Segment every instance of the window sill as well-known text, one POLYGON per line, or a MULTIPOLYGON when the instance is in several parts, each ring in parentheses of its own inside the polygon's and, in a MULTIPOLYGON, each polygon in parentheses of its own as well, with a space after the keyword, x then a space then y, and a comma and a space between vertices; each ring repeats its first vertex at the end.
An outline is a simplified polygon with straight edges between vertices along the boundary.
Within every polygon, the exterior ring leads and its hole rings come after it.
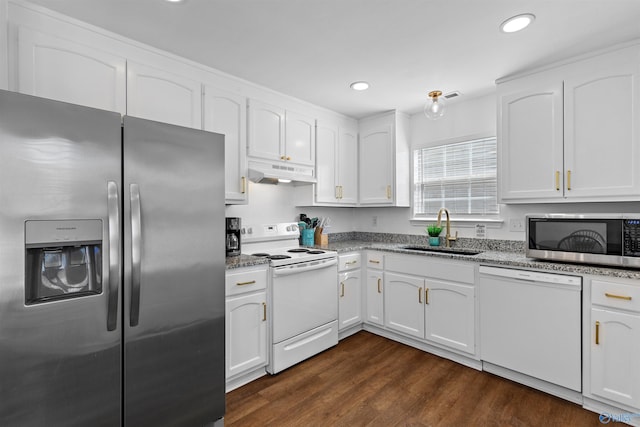
MULTIPOLYGON (((458 216, 450 219, 450 222, 460 228, 466 228, 464 227, 473 228, 477 224, 484 224, 489 228, 501 228, 504 222, 504 220, 500 218, 474 217, 462 217, 458 216)), ((437 215, 432 217, 428 217, 414 218, 410 219, 410 224, 414 226, 424 226, 428 224, 432 224, 437 222, 437 215)), ((447 220, 444 216, 441 219, 442 224, 447 220)))

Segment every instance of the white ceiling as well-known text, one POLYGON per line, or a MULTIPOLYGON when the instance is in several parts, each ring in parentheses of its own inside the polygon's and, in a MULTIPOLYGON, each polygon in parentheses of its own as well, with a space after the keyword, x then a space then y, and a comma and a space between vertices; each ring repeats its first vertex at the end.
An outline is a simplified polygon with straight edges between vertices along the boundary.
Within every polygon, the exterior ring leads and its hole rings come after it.
POLYGON ((395 108, 410 113, 421 111, 430 90, 461 91, 460 100, 486 94, 493 90, 495 79, 530 67, 609 45, 640 37, 640 0, 187 0, 179 5, 160 0, 31 0, 37 4, 278 91, 356 118, 395 108), (520 33, 503 34, 497 28, 505 18, 524 12, 534 13, 537 18, 533 25, 520 33), (348 85, 355 80, 367 80, 372 85, 367 92, 353 92, 348 85))

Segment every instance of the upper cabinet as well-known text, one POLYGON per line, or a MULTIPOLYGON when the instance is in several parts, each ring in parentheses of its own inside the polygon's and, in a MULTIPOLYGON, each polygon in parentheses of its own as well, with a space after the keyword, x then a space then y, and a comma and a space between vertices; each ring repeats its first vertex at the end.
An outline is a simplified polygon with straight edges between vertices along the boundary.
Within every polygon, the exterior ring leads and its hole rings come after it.
POLYGON ((409 118, 401 113, 394 111, 381 115, 360 120, 359 126, 360 136, 359 147, 360 151, 359 160, 359 204, 366 206, 410 206, 410 180, 409 176, 410 160, 409 138, 407 133, 409 126, 409 118))
POLYGON ((204 129, 208 131, 225 134, 225 199, 227 204, 247 204, 247 171, 246 148, 246 98, 237 94, 222 90, 206 84, 204 90, 204 129))
POLYGON ((248 156, 273 161, 311 166, 315 165, 315 119, 253 99, 249 99, 249 129, 248 156))
POLYGON ((17 36, 18 42, 16 76, 17 90, 22 93, 102 109, 126 113, 126 60, 122 58, 82 44, 36 31, 24 26, 19 26, 17 36))
POLYGON ((316 135, 316 171, 317 183, 314 187, 315 199, 309 204, 333 206, 355 206, 357 202, 357 178, 358 164, 357 125, 335 120, 318 120, 316 135))
POLYGON ((498 84, 499 195, 503 203, 555 202, 564 201, 617 201, 640 200, 640 73, 640 46, 632 46, 498 84))
POLYGON ((169 72, 129 61, 127 65, 127 115, 198 129, 202 129, 202 90, 201 83, 169 72))

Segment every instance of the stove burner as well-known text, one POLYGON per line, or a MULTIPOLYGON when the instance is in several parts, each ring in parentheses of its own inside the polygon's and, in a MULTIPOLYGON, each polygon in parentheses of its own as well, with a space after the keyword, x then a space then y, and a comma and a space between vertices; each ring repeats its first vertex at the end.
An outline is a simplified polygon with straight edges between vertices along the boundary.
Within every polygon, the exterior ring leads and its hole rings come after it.
POLYGON ((311 250, 306 253, 311 254, 321 254, 325 253, 325 251, 319 250, 311 250))
POLYGON ((290 256, 286 255, 271 255, 267 257, 271 260, 279 260, 291 258, 290 256))
POLYGON ((309 249, 303 248, 294 248, 296 249, 291 249, 286 252, 293 253, 300 253, 309 252, 309 249))
POLYGON ((267 253, 255 253, 250 255, 253 255, 251 256, 262 257, 268 257, 271 255, 267 253))

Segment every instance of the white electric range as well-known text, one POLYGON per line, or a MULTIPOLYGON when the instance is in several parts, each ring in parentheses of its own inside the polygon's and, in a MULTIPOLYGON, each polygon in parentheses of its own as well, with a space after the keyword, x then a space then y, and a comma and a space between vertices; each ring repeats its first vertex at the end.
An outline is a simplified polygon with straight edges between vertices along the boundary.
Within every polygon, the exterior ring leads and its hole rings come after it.
POLYGON ((244 254, 270 258, 270 268, 267 304, 270 328, 269 341, 270 356, 267 372, 275 374, 338 343, 338 291, 337 252, 328 250, 300 246, 298 240, 300 233, 297 223, 278 223, 272 224, 244 226, 241 230, 242 250, 244 254))

